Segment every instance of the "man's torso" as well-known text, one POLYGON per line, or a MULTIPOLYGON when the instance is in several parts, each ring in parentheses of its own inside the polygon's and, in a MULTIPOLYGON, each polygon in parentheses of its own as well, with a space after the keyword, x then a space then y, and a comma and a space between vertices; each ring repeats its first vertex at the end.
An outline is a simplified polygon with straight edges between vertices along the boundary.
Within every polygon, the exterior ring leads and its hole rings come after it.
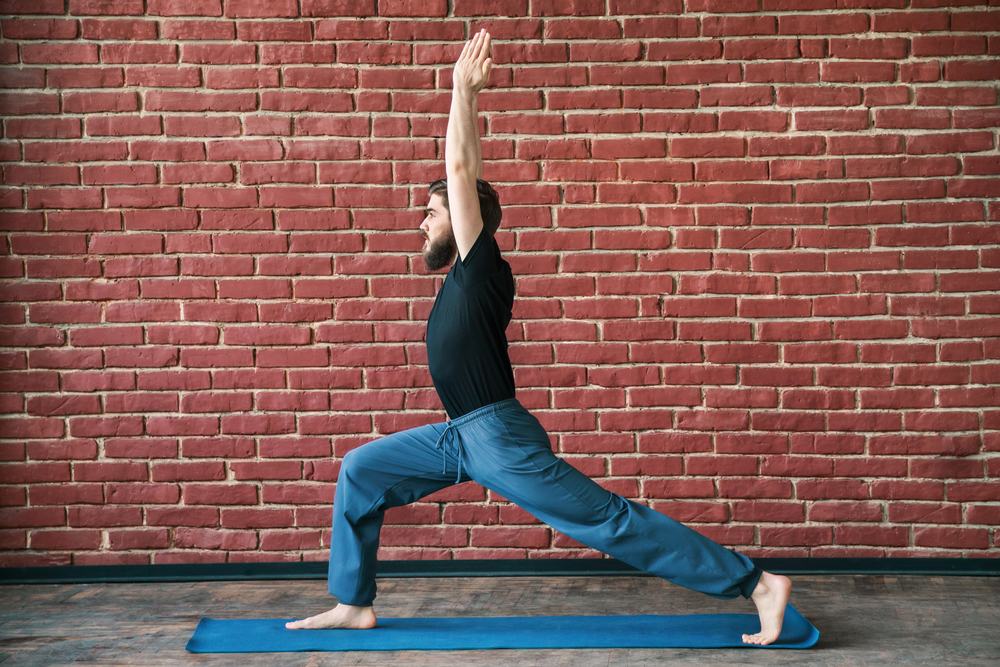
POLYGON ((514 397, 514 380, 507 350, 506 328, 510 321, 514 295, 514 281, 508 263, 502 259, 495 239, 484 229, 464 260, 457 259, 440 290, 428 320, 427 333, 427 347, 429 370, 435 386, 449 416, 453 419, 486 405, 514 397))

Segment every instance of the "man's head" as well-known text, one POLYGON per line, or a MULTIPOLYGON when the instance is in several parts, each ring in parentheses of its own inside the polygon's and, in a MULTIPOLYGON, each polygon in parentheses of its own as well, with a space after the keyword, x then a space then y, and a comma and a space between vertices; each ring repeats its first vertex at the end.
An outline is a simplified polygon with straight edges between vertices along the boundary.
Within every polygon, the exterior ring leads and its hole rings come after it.
MULTIPOLYGON (((446 179, 441 179, 431 184, 428 191, 429 197, 425 218, 420 228, 427 241, 423 252, 425 265, 428 270, 433 271, 443 268, 453 262, 458 252, 451 223, 446 179)), ((477 179, 477 188, 481 214, 485 228, 490 235, 494 234, 500 225, 502 213, 497 193, 490 184, 481 179, 477 179)))

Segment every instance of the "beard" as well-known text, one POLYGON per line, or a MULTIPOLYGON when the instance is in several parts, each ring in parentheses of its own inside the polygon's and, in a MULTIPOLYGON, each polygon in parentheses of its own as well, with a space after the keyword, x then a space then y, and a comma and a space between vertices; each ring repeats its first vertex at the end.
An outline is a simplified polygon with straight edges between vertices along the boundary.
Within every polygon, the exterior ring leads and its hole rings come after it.
POLYGON ((458 252, 457 245, 452 231, 448 229, 448 233, 430 244, 428 248, 423 254, 425 268, 429 271, 436 271, 450 265, 458 252))

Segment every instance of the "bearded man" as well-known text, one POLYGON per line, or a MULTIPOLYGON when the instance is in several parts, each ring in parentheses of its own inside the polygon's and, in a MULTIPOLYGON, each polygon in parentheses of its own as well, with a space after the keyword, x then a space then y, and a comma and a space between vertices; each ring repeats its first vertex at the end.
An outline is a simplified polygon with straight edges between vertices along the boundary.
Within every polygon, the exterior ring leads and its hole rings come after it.
POLYGON ((365 629, 375 627, 376 557, 385 510, 407 504, 459 482, 473 480, 513 502, 563 534, 661 578, 717 598, 745 597, 754 600, 760 616, 762 632, 742 636, 745 643, 767 645, 778 638, 791 588, 788 578, 761 571, 749 558, 728 549, 656 511, 610 492, 552 453, 550 439, 539 421, 517 402, 505 331, 510 321, 514 297, 514 278, 493 236, 502 218, 496 191, 481 179, 483 165, 478 127, 478 92, 486 85, 492 64, 490 36, 482 30, 465 45, 454 70, 452 99, 446 139, 446 179, 432 184, 421 230, 425 237, 424 260, 429 271, 452 265, 429 316, 426 336, 429 372, 450 420, 389 435, 357 448, 344 456, 335 495, 328 587, 340 604, 323 614, 286 624, 289 629, 342 628, 365 629))

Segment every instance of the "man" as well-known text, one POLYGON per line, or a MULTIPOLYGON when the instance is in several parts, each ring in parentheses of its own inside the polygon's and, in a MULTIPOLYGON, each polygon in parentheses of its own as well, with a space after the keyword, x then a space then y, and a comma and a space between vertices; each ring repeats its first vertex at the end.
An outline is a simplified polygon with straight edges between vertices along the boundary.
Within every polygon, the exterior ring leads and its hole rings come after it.
POLYGON ((733 552, 657 512, 609 492, 553 454, 549 438, 539 422, 517 402, 505 335, 514 298, 514 279, 492 235, 500 223, 500 209, 494 189, 479 179, 483 169, 477 121, 479 91, 486 85, 492 65, 489 35, 482 30, 465 45, 454 70, 452 100, 446 139, 446 181, 434 182, 421 230, 425 236, 424 257, 428 269, 437 270, 455 261, 439 292, 427 324, 428 369, 451 421, 410 429, 369 443, 345 455, 336 487, 328 589, 340 602, 333 610, 287 625, 288 629, 341 628, 367 629, 377 625, 374 612, 376 555, 384 510, 406 504, 453 484, 472 479, 513 502, 569 537, 674 583, 720 598, 747 597, 754 601, 761 617, 761 633, 743 636, 744 643, 769 644, 778 638, 791 586, 789 579, 760 571, 747 557, 733 552))

